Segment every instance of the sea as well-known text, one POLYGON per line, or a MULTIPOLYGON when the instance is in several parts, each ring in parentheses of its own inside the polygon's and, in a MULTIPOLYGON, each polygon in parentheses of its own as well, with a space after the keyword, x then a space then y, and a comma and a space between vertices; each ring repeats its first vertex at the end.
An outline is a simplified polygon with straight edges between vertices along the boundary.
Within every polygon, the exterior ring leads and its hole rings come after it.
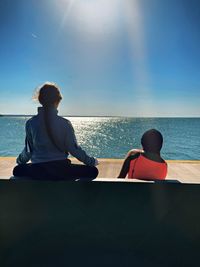
MULTIPOLYGON (((119 117, 65 117, 70 120, 74 128, 79 145, 90 155, 99 158, 124 158, 126 154, 130 149, 137 148, 141 148, 140 140, 142 135, 145 131, 153 128, 158 130, 162 133, 164 140, 163 147, 161 151, 162 156, 164 159, 181 160, 200 160, 200 118, 141 118, 119 117)), ((4 157, 17 156, 22 150, 24 146, 25 132, 25 123, 31 117, 27 116, 0 116, 0 156, 4 157)))

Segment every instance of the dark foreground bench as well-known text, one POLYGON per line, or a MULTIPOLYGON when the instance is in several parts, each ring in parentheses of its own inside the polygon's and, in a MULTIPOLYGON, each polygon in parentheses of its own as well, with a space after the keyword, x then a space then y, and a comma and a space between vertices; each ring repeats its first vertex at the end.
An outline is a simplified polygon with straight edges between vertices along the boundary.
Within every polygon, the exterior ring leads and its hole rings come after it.
POLYGON ((123 266, 160 266, 200 266, 200 185, 171 184, 88 182, 45 182, 23 181, 0 181, 0 266, 56 266, 123 266))

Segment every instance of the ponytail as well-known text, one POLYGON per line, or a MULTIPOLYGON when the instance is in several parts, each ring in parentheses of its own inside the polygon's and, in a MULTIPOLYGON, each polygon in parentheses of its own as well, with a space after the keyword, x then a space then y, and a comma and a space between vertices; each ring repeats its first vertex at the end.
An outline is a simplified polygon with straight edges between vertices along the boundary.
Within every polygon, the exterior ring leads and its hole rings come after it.
POLYGON ((51 126, 50 117, 49 113, 50 114, 49 110, 56 104, 57 104, 61 101, 62 97, 59 89, 55 84, 51 83, 45 83, 40 89, 39 91, 38 98, 39 101, 42 105, 44 109, 44 120, 47 133, 52 143, 59 151, 64 152, 59 146, 57 143, 53 134, 53 131, 51 126))
POLYGON ((48 136, 50 139, 52 143, 60 152, 64 152, 58 145, 53 134, 53 133, 50 121, 49 111, 49 107, 44 107, 44 119, 47 135, 48 133, 48 136))

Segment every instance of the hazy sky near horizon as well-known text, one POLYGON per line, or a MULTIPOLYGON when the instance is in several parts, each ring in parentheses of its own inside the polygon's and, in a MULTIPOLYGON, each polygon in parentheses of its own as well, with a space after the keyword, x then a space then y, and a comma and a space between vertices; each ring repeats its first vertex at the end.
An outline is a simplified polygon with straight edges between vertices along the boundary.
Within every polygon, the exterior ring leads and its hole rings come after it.
POLYGON ((200 116, 200 0, 194 0, 39 0, 0 0, 0 114, 35 114, 37 105, 32 100, 35 88, 47 81, 54 81, 60 86, 63 98, 60 108, 60 115, 91 115, 152 116, 200 116))

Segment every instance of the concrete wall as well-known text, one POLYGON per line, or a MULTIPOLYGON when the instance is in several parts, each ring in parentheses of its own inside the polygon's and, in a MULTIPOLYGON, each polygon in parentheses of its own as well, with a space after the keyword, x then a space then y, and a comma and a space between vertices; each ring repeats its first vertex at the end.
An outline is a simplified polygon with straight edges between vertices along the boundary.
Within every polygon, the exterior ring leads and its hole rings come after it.
POLYGON ((0 266, 102 266, 198 266, 200 243, 200 185, 178 184, 119 183, 105 182, 45 182, 23 181, 0 181, 0 266))

